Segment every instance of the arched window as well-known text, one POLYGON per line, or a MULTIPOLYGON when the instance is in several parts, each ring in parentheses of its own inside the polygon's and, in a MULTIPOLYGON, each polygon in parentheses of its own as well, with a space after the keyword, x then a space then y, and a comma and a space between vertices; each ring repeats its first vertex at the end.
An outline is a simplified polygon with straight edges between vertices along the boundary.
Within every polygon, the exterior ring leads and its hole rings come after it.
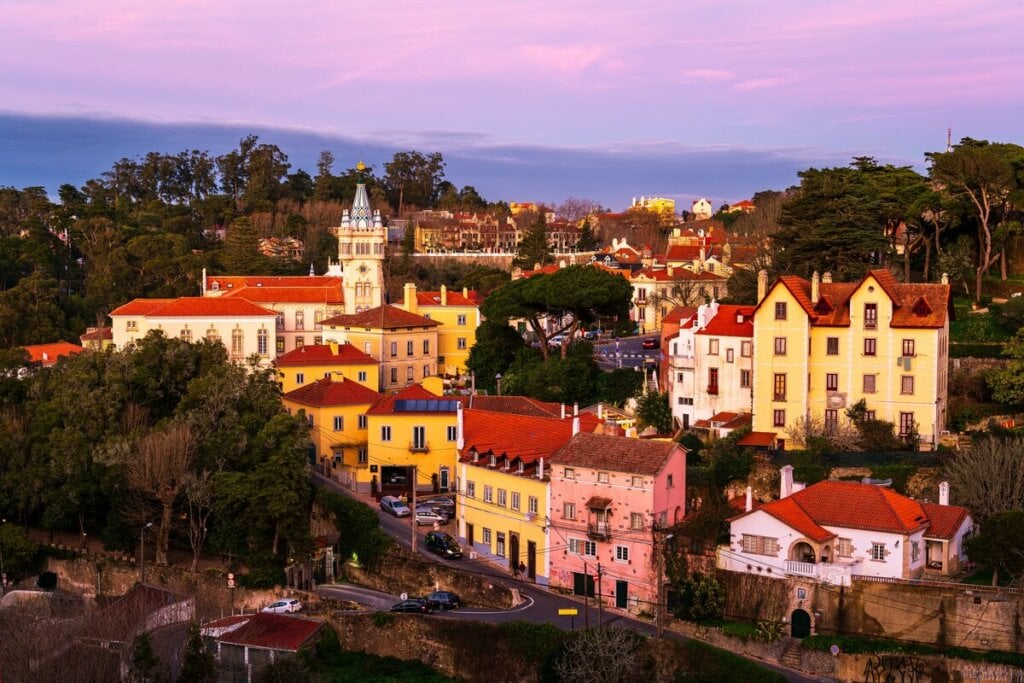
POLYGON ((221 338, 217 329, 211 326, 206 333, 206 339, 210 342, 220 342, 221 338))

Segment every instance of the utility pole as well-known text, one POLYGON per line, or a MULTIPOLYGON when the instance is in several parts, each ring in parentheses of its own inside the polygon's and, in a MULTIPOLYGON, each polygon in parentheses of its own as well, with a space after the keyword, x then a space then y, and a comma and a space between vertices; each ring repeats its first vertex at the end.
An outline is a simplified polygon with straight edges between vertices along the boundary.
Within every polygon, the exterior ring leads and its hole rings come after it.
POLYGON ((413 553, 417 553, 417 523, 416 519, 417 487, 418 465, 412 465, 412 486, 411 497, 412 505, 410 517, 411 523, 411 549, 413 553))
POLYGON ((589 630, 589 591, 590 579, 587 561, 584 561, 584 586, 585 608, 585 628, 589 630))
POLYGON ((654 552, 654 558, 656 563, 657 573, 656 596, 657 603, 655 611, 656 633, 658 638, 662 638, 664 626, 663 611, 664 600, 663 595, 664 573, 664 553, 660 543, 660 535, 655 519, 652 523, 652 536, 654 552))
POLYGON ((603 601, 602 578, 602 568, 600 562, 597 563, 597 593, 598 617, 598 627, 600 627, 603 621, 603 601))

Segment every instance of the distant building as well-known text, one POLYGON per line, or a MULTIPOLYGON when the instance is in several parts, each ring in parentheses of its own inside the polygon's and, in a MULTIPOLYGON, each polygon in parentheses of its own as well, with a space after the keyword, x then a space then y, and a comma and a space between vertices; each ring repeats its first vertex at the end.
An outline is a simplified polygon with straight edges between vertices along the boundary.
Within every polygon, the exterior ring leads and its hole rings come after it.
POLYGON ((638 198, 633 196, 631 206, 633 208, 642 208, 657 213, 666 218, 671 218, 675 216, 676 206, 675 200, 670 198, 650 196, 652 197, 642 196, 638 198))
POLYGON ((86 350, 81 346, 75 345, 71 343, 62 341, 48 344, 32 345, 21 347, 28 353, 30 362, 39 364, 43 367, 50 367, 56 364, 60 358, 79 354, 86 350))
POLYGON ((294 656, 301 651, 313 649, 324 628, 323 622, 282 614, 255 613, 231 616, 205 623, 200 630, 208 651, 213 652, 218 664, 218 681, 222 683, 251 683, 257 679, 261 670, 282 658, 294 656))
POLYGON ((711 217, 714 213, 714 208, 708 199, 702 197, 692 202, 690 212, 696 219, 706 219, 711 217))

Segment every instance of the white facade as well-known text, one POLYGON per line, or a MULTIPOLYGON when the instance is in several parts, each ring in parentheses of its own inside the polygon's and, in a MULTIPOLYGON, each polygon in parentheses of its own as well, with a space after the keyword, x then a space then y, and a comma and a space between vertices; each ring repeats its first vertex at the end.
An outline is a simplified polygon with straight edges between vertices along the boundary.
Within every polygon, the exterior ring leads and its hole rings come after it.
POLYGON ((688 320, 682 323, 676 336, 669 341, 669 369, 667 386, 673 417, 677 424, 686 430, 694 423, 694 403, 696 391, 694 371, 695 359, 695 332, 692 321, 688 320))
POLYGON ((258 356, 261 365, 268 365, 275 358, 274 335, 276 316, 271 312, 261 316, 215 316, 205 315, 164 317, 148 315, 123 315, 111 314, 113 341, 115 348, 122 349, 143 338, 150 330, 161 330, 166 337, 177 337, 190 342, 197 342, 203 339, 217 339, 224 345, 232 362, 242 363, 252 356, 258 356))
MULTIPOLYGON (((379 210, 371 210, 364 182, 358 182, 352 209, 343 212, 341 224, 337 231, 338 237, 339 259, 343 276, 345 314, 352 314, 381 306, 384 302, 383 262, 387 240, 387 234, 379 210)), ((366 167, 360 162, 356 169, 362 171, 366 167)))
POLYGON ((706 198, 701 198, 696 200, 692 203, 691 212, 696 218, 701 219, 711 218, 714 212, 714 209, 710 201, 706 198))

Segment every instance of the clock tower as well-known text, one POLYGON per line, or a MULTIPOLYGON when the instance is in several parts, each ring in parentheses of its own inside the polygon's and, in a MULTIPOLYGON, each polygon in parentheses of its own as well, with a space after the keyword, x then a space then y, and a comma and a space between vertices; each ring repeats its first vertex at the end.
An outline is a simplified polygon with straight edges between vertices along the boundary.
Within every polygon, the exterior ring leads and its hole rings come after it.
MULTIPOLYGON (((380 306, 384 303, 383 263, 387 238, 387 233, 378 210, 371 211, 364 178, 360 175, 351 210, 344 210, 340 226, 337 231, 338 239, 338 255, 343 278, 345 313, 352 314, 380 306)), ((361 160, 356 168, 362 174, 366 167, 361 160)))

